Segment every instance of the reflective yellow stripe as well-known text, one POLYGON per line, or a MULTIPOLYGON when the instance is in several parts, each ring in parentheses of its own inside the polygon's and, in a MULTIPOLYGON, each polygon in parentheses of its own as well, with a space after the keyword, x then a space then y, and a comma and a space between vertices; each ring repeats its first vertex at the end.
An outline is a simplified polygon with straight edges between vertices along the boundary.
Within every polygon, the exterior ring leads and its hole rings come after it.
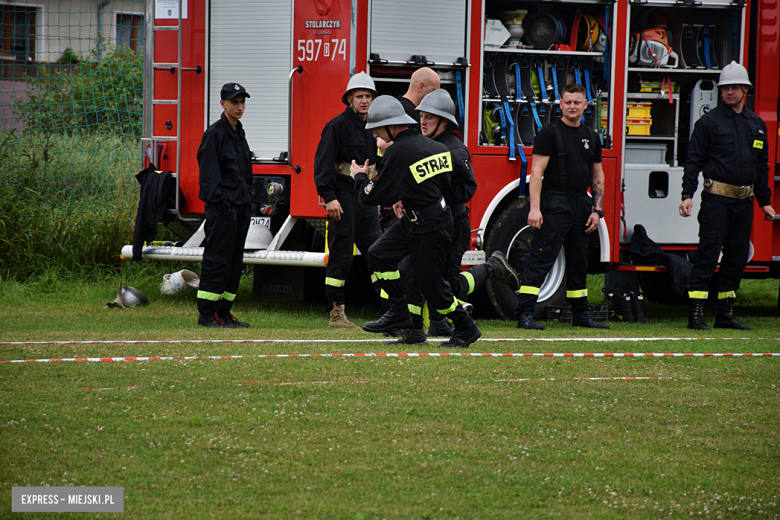
POLYGON ((381 289, 380 292, 380 298, 385 299, 389 299, 389 295, 386 293, 384 289, 381 289))
MULTIPOLYGON (((573 290, 571 291, 567 290, 566 294, 566 298, 580 298, 587 297, 588 293, 587 289, 581 289, 577 290, 573 290)), ((538 295, 538 290, 537 293, 538 295)))
POLYGON ((378 272, 374 274, 376 274, 378 279, 383 280, 396 280, 400 279, 400 272, 398 271, 395 271, 391 272, 378 272))
POLYGON ((420 306, 416 306, 411 304, 408 304, 408 310, 413 314, 417 315, 421 315, 422 313, 422 309, 420 306))
POLYGON ((335 279, 337 278, 326 277, 325 280, 325 284, 330 286, 339 287, 343 287, 345 284, 345 280, 335 279))
POLYGON ((719 292, 718 295, 718 299, 721 299, 736 298, 736 296, 735 291, 728 291, 724 292, 719 292))
POLYGON ((708 297, 708 292, 704 291, 689 291, 687 296, 691 299, 707 299, 708 297))
POLYGON ((523 294, 538 295, 540 291, 540 288, 528 286, 521 286, 520 290, 518 292, 519 294, 523 294))
POLYGON ((474 278, 472 274, 468 272, 461 272, 460 275, 464 277, 466 280, 468 284, 468 290, 467 294, 469 294, 473 293, 475 286, 475 282, 474 278))
POLYGON ((202 299, 213 301, 217 301, 221 299, 223 295, 204 291, 200 290, 199 290, 197 294, 197 298, 202 299))
POLYGON ((458 301, 454 299, 452 304, 449 308, 445 309, 438 309, 439 314, 448 314, 452 312, 456 309, 458 305, 458 301))
POLYGON ((236 294, 231 293, 227 292, 224 292, 222 296, 223 299, 230 301, 234 301, 236 294))
POLYGON ((372 283, 376 283, 377 282, 379 278, 378 279, 377 273, 372 273, 371 276, 371 281, 372 283))

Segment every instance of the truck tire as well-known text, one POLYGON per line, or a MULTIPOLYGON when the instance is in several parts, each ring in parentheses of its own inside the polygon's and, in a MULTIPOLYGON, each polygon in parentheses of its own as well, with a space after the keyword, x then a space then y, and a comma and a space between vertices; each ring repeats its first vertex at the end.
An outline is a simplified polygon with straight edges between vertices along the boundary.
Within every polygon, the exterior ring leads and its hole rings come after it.
MULTIPOLYGON (((487 258, 495 251, 501 251, 505 253, 510 264, 520 275, 523 270, 523 264, 526 259, 533 233, 533 229, 526 222, 531 207, 526 199, 518 199, 508 206, 489 230, 485 249, 487 258)), ((557 259, 541 288, 534 314, 534 319, 543 319, 545 306, 567 306, 565 295, 566 291, 565 258, 562 248, 557 259)), ((505 320, 511 321, 515 320, 515 309, 517 305, 517 294, 506 285, 489 280, 487 284, 487 289, 491 302, 500 316, 505 320)))

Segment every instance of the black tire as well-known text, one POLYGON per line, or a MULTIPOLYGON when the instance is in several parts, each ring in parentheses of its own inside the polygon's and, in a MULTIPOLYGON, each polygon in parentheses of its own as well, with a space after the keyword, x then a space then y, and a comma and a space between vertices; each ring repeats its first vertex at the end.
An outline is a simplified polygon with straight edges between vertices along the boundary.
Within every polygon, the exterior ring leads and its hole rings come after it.
MULTIPOLYGON (((526 224, 531 205, 526 199, 518 199, 508 206, 488 232, 485 249, 487 258, 495 251, 501 251, 505 253, 510 264, 520 275, 523 270, 523 265, 532 235, 532 228, 526 224)), ((566 292, 565 261, 562 251, 541 289, 538 302, 534 312, 534 319, 544 319, 544 310, 546 306, 566 306, 566 292)), ((487 289, 491 302, 501 317, 505 320, 512 321, 516 319, 514 314, 517 303, 517 294, 506 285, 488 280, 487 289)))

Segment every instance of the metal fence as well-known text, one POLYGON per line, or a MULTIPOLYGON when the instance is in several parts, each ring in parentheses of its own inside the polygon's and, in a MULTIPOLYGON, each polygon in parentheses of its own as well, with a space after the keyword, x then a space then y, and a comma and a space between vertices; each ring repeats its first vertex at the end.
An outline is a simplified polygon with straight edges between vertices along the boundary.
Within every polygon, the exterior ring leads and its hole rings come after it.
POLYGON ((40 257, 58 260, 63 265, 82 265, 86 262, 105 263, 116 259, 119 246, 130 238, 138 190, 133 176, 140 167, 140 139, 143 121, 143 54, 145 43, 144 0, 43 0, 33 4, 18 4, 11 0, 0 0, 0 18, 2 22, 2 49, 0 59, 0 269, 9 275, 24 276, 40 268, 34 259, 40 257))

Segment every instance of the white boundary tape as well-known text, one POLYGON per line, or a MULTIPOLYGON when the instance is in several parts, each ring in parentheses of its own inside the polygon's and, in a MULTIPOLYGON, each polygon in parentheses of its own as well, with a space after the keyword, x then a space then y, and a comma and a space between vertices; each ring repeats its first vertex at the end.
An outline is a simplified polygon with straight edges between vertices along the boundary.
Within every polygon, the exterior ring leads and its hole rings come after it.
MULTIPOLYGON (((227 343, 370 343, 391 341, 392 338, 383 337, 378 339, 207 339, 185 340, 80 340, 58 341, 0 341, 0 345, 62 345, 85 344, 180 344, 227 343)), ((549 338, 483 338, 477 341, 484 342, 620 342, 681 341, 712 341, 727 341, 731 340, 752 341, 780 341, 780 338, 762 337, 593 337, 589 338, 573 337, 549 338)))
POLYGON ((266 358, 361 358, 369 357, 392 358, 433 357, 534 357, 557 358, 657 358, 680 357, 780 357, 780 353, 488 353, 454 352, 435 352, 433 353, 347 353, 281 354, 216 355, 204 356, 165 356, 62 358, 29 359, 23 360, 0 360, 0 364, 5 363, 35 363, 58 362, 111 362, 134 361, 189 360, 196 360, 266 358))

